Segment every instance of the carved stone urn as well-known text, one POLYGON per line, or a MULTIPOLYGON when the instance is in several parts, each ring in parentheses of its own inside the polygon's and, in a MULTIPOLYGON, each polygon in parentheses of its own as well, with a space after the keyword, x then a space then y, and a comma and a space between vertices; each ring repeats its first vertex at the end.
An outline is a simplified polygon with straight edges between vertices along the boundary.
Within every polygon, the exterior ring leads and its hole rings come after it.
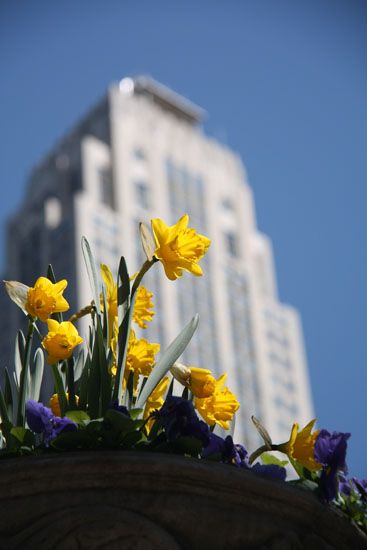
POLYGON ((8 459, 0 461, 1 506, 0 521, 0 548, 5 550, 18 549, 57 550, 132 549, 136 550, 249 549, 367 549, 367 537, 342 514, 319 502, 314 495, 281 482, 266 480, 253 473, 229 466, 172 455, 115 451, 102 452, 86 452, 8 459))

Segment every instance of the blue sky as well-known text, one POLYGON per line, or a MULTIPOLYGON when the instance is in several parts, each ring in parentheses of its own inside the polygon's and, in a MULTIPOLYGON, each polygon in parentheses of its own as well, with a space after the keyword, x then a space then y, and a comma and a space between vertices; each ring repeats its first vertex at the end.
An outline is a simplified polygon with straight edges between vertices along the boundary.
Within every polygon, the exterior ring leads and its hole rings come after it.
MULTIPOLYGON (((319 0, 225 1, 90 1, 34 2, 2 0, 0 7, 0 157, 0 176, 2 195, 0 206, 0 227, 20 202, 29 170, 98 98, 103 95, 109 83, 128 75, 147 73, 204 107, 210 114, 205 131, 239 152, 244 160, 255 195, 259 228, 271 237, 274 247, 280 299, 298 307, 302 316, 316 412, 321 427, 352 432, 349 448, 350 472, 358 476, 367 476, 367 450, 364 406, 367 386, 366 343, 367 276, 366 167, 365 157, 367 118, 367 4, 362 1, 319 0)), ((0 253, 3 259, 3 230, 0 253)))

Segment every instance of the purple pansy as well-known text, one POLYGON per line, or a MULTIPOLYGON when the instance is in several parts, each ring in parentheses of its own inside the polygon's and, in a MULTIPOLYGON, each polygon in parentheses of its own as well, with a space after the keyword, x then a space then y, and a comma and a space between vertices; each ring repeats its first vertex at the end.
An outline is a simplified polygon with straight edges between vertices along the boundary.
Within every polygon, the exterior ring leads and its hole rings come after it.
POLYGON ((347 479, 344 475, 340 474, 339 475, 339 488, 338 492, 343 495, 349 497, 353 491, 354 487, 353 480, 349 479, 347 479))
POLYGON ((203 449, 202 456, 204 458, 208 458, 212 455, 220 455, 221 459, 221 462, 226 463, 235 464, 238 466, 247 465, 247 450, 241 445, 235 445, 231 436, 229 434, 225 439, 213 433, 210 433, 210 440, 208 445, 203 449))
POLYGON ((363 500, 367 501, 367 481, 366 479, 362 479, 352 478, 352 480, 359 493, 363 500))
POLYGON ((362 499, 367 501, 367 480, 363 479, 358 479, 354 477, 348 479, 340 473, 339 475, 339 492, 344 496, 348 497, 352 495, 357 493, 362 499))
POLYGON ((199 419, 194 409, 192 402, 180 397, 168 396, 165 402, 159 411, 155 415, 164 428, 168 440, 173 441, 182 436, 189 436, 197 438, 202 442, 204 446, 208 445, 210 432, 207 424, 199 419))
POLYGON ((77 425, 68 418, 66 417, 61 418, 53 414, 50 408, 44 406, 44 405, 33 400, 28 400, 26 404, 26 419, 29 427, 33 432, 44 435, 44 441, 46 446, 62 432, 77 430, 77 425))
POLYGON ((263 464, 257 463, 252 466, 252 471, 264 477, 281 480, 285 482, 287 473, 285 468, 276 464, 263 464))
POLYGON ((350 436, 350 433, 334 432, 331 433, 323 429, 320 432, 316 440, 314 450, 315 460, 324 467, 321 474, 320 483, 327 501, 331 501, 335 499, 338 493, 338 472, 347 472, 346 460, 347 442, 350 436))
POLYGON ((211 455, 221 455, 221 462, 235 465, 242 468, 250 470, 262 476, 285 481, 286 477, 286 472, 285 468, 274 464, 268 465, 257 463, 252 466, 251 467, 248 461, 248 453, 244 446, 238 444, 234 444, 232 437, 229 435, 224 439, 211 432, 210 437, 210 443, 203 449, 202 458, 210 458, 211 455))

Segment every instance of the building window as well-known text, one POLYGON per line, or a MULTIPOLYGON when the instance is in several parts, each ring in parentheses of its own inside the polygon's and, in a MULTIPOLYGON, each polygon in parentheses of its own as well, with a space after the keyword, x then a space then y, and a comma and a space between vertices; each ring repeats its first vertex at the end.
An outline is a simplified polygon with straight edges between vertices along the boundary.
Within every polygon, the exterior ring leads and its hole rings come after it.
POLYGON ((234 233, 230 232, 229 232, 225 234, 226 245, 227 251, 231 257, 236 257, 238 256, 238 246, 236 237, 234 233))
POLYGON ((150 205, 150 197, 149 188, 147 184, 145 182, 139 181, 140 182, 136 182, 135 186, 137 198, 139 206, 143 208, 144 209, 149 209, 150 205))
POLYGON ((53 229, 59 226, 61 222, 62 218, 62 208, 60 200, 56 197, 50 197, 45 200, 44 207, 44 211, 45 223, 48 228, 53 229))
POLYGON ((230 198, 226 197, 222 199, 222 205, 223 209, 230 211, 232 211, 234 210, 234 206, 232 201, 230 198))
POLYGON ((114 198, 113 185, 112 172, 109 167, 98 168, 98 171, 100 199, 102 203, 114 209, 114 198))
POLYGON ((133 155, 136 160, 142 161, 146 159, 146 155, 144 151, 141 147, 136 147, 133 152, 133 155))

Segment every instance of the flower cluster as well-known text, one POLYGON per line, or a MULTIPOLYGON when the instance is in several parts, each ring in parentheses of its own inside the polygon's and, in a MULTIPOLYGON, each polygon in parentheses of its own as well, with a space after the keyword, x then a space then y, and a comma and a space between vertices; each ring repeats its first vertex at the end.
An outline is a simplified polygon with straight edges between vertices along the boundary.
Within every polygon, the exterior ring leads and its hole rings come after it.
POLYGON ((42 404, 32 400, 28 400, 26 406, 26 418, 28 426, 34 433, 42 435, 42 441, 47 448, 52 441, 61 433, 73 431, 77 430, 77 425, 68 418, 54 415, 54 414, 50 408, 46 407, 42 404))
POLYGON ((158 218, 151 221, 151 233, 142 223, 139 230, 146 259, 138 272, 131 276, 122 257, 115 277, 107 264, 96 265, 88 242, 83 237, 82 246, 91 285, 92 301, 64 321, 63 314, 70 308, 63 294, 67 287, 67 280, 56 281, 51 266, 47 277, 39 277, 32 288, 18 281, 5 281, 8 296, 28 315, 28 330, 25 336, 20 330, 16 342, 15 382, 7 375, 5 391, 0 388, 1 454, 21 454, 80 449, 114 448, 176 453, 211 461, 217 461, 263 476, 284 481, 289 470, 293 469, 299 477, 299 482, 315 489, 324 501, 336 503, 362 527, 367 529, 367 481, 347 477, 346 453, 349 434, 315 428, 316 419, 311 420, 302 430, 297 422, 292 425, 288 441, 273 444, 270 436, 259 420, 252 418, 265 443, 250 454, 244 446, 234 442, 232 435, 236 413, 241 405, 227 384, 227 373, 215 373, 206 365, 200 367, 177 362, 197 329, 198 317, 194 317, 163 352, 158 343, 151 342, 143 335, 155 316, 152 292, 142 285, 144 274, 156 264, 161 264, 168 279, 172 282, 187 273, 202 277, 203 271, 199 264, 210 246, 210 240, 188 226, 189 218, 186 213, 171 227, 158 218), (49 399, 49 408, 40 402, 44 363, 43 349, 53 378, 55 392, 49 399), (82 339, 75 324, 86 315, 90 316, 88 336, 82 339), (33 340, 39 337, 40 348, 32 355, 33 340), (281 461, 272 451, 285 454, 287 460, 281 461))

